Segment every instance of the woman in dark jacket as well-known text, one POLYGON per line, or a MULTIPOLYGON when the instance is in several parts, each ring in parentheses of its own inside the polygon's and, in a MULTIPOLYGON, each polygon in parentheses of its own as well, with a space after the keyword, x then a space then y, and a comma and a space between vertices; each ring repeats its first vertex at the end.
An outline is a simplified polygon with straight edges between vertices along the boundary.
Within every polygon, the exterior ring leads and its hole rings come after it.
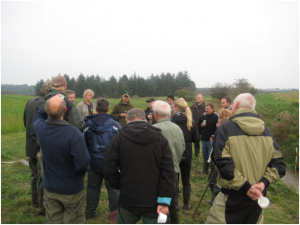
POLYGON ((173 122, 179 126, 182 129, 184 136, 186 147, 184 152, 180 163, 181 177, 183 188, 183 199, 184 204, 182 208, 187 210, 191 209, 191 205, 189 204, 191 187, 190 182, 191 158, 192 160, 192 142, 199 142, 199 136, 195 122, 192 119, 192 115, 190 109, 187 105, 186 101, 182 97, 174 102, 174 115, 171 120, 173 122))

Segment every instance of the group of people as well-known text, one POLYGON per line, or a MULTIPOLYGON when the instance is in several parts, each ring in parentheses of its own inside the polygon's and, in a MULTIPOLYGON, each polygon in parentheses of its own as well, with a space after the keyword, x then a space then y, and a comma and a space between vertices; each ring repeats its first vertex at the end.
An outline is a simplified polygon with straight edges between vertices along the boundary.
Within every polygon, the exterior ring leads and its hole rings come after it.
POLYGON ((31 173, 32 207, 39 207, 38 215, 46 215, 46 223, 85 223, 86 219, 95 218, 103 179, 108 192, 111 215, 117 214, 116 223, 137 223, 142 217, 143 223, 157 223, 158 213, 168 214, 169 223, 179 224, 179 175, 181 175, 183 202, 182 209, 188 210, 193 207, 189 204, 191 191, 190 176, 194 142, 195 156, 199 157, 201 139, 204 164, 202 174, 207 174, 211 162, 210 179, 216 167, 217 171, 210 184, 213 196, 211 201, 212 205, 206 223, 251 223, 262 222, 262 212, 255 200, 266 194, 266 187, 286 174, 283 156, 270 131, 264 124, 255 111, 255 98, 249 93, 238 95, 231 106, 231 99, 225 96, 221 101, 222 108, 217 115, 213 103, 204 103, 202 94, 198 94, 194 105, 189 107, 183 98, 174 99, 174 95, 167 96, 167 102, 150 98, 146 101, 148 105, 146 111, 135 107, 131 104, 129 91, 124 93, 120 102, 114 106, 109 116, 110 104, 106 98, 98 98, 96 104, 91 101, 95 93, 89 89, 83 93, 84 100, 75 107, 73 103, 75 98, 75 93, 68 90, 65 77, 57 76, 43 85, 39 96, 32 99, 27 103, 24 113, 24 124, 26 128, 26 153, 29 158, 31 173), (87 172, 88 176, 85 210, 84 176, 87 172))

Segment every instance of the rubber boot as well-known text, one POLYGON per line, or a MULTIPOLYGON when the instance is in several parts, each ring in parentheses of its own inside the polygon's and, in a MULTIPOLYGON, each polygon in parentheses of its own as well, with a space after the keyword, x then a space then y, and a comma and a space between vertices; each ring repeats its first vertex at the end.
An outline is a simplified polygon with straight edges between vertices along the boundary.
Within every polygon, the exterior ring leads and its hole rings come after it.
POLYGON ((208 174, 209 166, 210 164, 206 161, 209 159, 204 159, 204 173, 207 174, 208 174))
POLYGON ((198 157, 199 155, 200 149, 199 145, 198 147, 195 147, 195 156, 198 157))
POLYGON ((169 218, 168 222, 171 224, 179 224, 179 210, 178 206, 174 207, 170 207, 169 210, 169 218))
POLYGON ((189 205, 190 195, 191 187, 189 186, 183 186, 183 200, 184 206, 183 204, 182 209, 188 210, 192 208, 190 204, 189 205))
POLYGON ((38 198, 38 192, 35 190, 34 192, 32 189, 31 194, 31 198, 32 202, 31 206, 37 208, 39 207, 38 198))
POLYGON ((208 170, 209 164, 207 161, 209 159, 204 159, 204 164, 203 168, 204 166, 203 171, 197 173, 200 174, 208 174, 208 170))

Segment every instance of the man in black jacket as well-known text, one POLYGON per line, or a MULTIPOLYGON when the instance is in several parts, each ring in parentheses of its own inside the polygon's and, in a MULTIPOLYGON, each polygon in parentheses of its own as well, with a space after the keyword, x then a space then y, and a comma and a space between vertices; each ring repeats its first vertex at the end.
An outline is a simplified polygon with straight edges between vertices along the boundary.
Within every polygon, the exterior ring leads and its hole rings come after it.
POLYGON ((215 132, 217 128, 218 118, 218 114, 214 112, 214 105, 211 103, 206 103, 205 106, 205 112, 200 118, 198 124, 198 131, 199 129, 200 138, 202 142, 202 154, 204 161, 204 170, 200 173, 203 173, 208 174, 209 164, 207 161, 209 157, 211 149, 211 145, 210 138, 215 132))
MULTIPOLYGON (((190 107, 191 112, 192 114, 193 120, 194 120, 197 125, 201 116, 204 114, 205 110, 205 103, 203 101, 203 95, 199 93, 196 98, 196 103, 190 107)), ((197 157, 199 156, 200 148, 200 142, 194 142, 195 152, 195 156, 197 157)), ((199 129, 198 132, 199 134, 199 129)))
POLYGON ((39 208, 39 214, 43 215, 45 211, 43 204, 43 190, 39 190, 43 187, 38 188, 37 184, 42 181, 40 176, 40 181, 37 180, 38 168, 38 162, 37 155, 39 151, 39 147, 37 143, 33 141, 31 133, 31 125, 33 117, 36 113, 38 109, 38 103, 43 99, 46 94, 48 94, 51 88, 51 81, 46 81, 41 87, 39 95, 32 99, 28 101, 25 108, 24 113, 23 119, 26 130, 26 154, 29 160, 29 164, 31 171, 31 197, 32 201, 31 205, 34 207, 39 208))
POLYGON ((155 101, 155 99, 153 98, 149 98, 146 102, 148 103, 148 107, 145 111, 145 115, 147 120, 150 125, 154 125, 157 121, 155 119, 153 109, 153 104, 155 101))
POLYGON ((127 123, 112 139, 106 154, 104 165, 104 177, 114 189, 120 189, 120 195, 118 205, 118 214, 116 223, 136 223, 143 217, 143 223, 157 223, 157 219, 158 213, 168 214, 174 190, 174 167, 172 153, 167 140, 162 134, 160 129, 149 125, 146 121, 144 110, 137 108, 129 110, 126 116, 127 123))

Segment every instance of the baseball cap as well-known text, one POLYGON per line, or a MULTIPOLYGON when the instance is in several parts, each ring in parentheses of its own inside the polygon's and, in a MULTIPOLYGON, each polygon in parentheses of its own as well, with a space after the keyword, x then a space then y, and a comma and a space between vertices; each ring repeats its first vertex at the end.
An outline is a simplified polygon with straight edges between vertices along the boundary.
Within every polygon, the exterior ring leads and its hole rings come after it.
POLYGON ((154 98, 150 98, 145 102, 154 102, 156 100, 154 98))
POLYGON ((125 91, 123 95, 124 96, 130 97, 130 93, 127 91, 125 91))
POLYGON ((67 85, 67 83, 65 77, 61 76, 57 76, 53 78, 52 81, 52 87, 59 88, 57 87, 61 87, 67 85))

